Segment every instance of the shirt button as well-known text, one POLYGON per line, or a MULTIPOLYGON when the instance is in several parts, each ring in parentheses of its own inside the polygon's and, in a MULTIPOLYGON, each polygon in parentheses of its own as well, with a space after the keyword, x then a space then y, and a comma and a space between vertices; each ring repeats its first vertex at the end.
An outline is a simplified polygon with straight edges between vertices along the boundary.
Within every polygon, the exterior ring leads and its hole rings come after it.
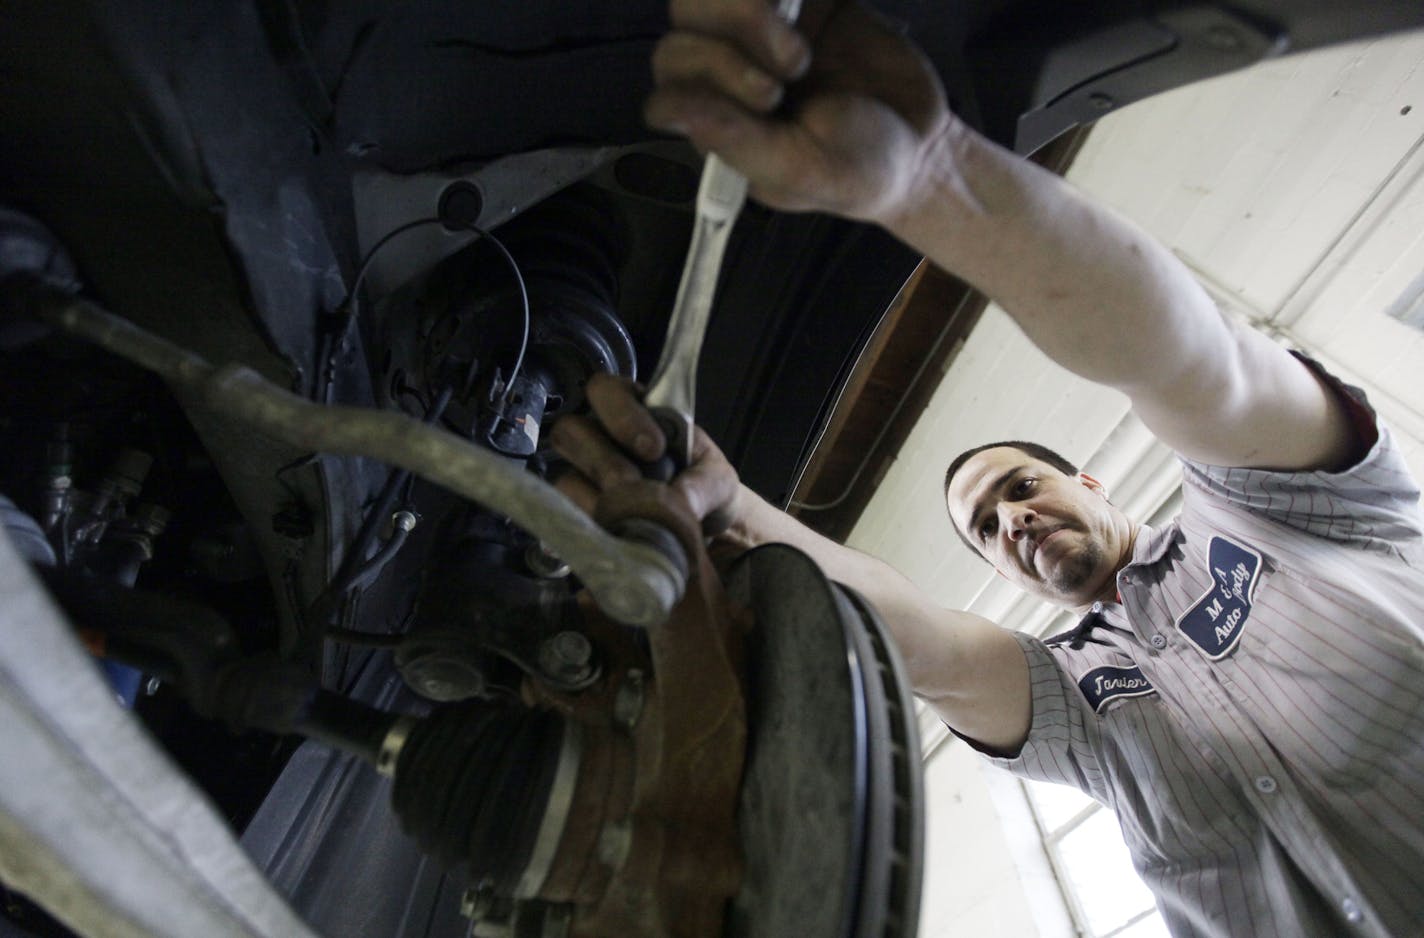
POLYGON ((1346 897, 1341 904, 1341 908, 1347 920, 1352 923, 1358 923, 1363 920, 1363 914, 1355 901, 1350 897, 1346 897))
POLYGON ((1255 786, 1257 790, 1264 794, 1269 794, 1274 793, 1277 789, 1277 783, 1275 779, 1268 775, 1265 775, 1255 778, 1255 786))
POLYGON ((1095 601, 1092 605, 1090 611, 1094 614, 1100 614, 1103 609, 1103 603, 1100 601, 1095 601))
POLYGON ((1152 646, 1157 649, 1162 649, 1166 647, 1167 641, 1165 637, 1159 634, 1153 635, 1150 641, 1152 646))

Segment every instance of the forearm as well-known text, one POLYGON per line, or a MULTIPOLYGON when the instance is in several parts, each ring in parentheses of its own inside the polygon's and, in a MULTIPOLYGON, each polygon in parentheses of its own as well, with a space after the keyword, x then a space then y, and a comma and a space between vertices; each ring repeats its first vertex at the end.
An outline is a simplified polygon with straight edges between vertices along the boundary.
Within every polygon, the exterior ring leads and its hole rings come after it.
POLYGON ((1130 391, 1143 383, 1167 381, 1185 363, 1230 349, 1230 336, 1207 295, 1174 257, 1145 233, 1108 210, 1091 203, 1061 179, 992 144, 952 118, 928 146, 913 194, 898 212, 882 220, 888 229, 944 268, 971 283, 1000 304, 1045 354, 1081 377, 1130 391))
POLYGON ((743 550, 768 543, 786 543, 809 555, 830 579, 844 584, 866 596, 880 608, 882 595, 902 595, 908 591, 919 592, 906 577, 879 559, 836 542, 823 536, 767 502, 743 484, 739 490, 734 523, 725 536, 743 550))
POLYGON ((880 221, 896 235, 997 301, 1047 357, 1080 376, 1127 393, 1138 415, 1163 442, 1181 454, 1212 464, 1296 469, 1330 468, 1346 463, 1357 448, 1343 409, 1309 372, 1275 343, 1247 327, 1229 324, 1183 264, 1146 233, 1109 210, 1092 203, 1063 180, 1002 149, 949 118, 945 130, 933 136, 919 165, 915 195, 880 221))
MULTIPOLYGON (((773 506, 742 485, 739 494, 736 520, 725 536, 743 550, 769 543, 786 543, 811 557, 829 578, 862 594, 877 610, 889 628, 906 663, 915 692, 934 702, 982 700, 983 655, 1009 634, 982 616, 942 607, 903 574, 881 560, 828 539, 773 506)), ((1007 655, 1012 663, 1017 648, 1007 655)))

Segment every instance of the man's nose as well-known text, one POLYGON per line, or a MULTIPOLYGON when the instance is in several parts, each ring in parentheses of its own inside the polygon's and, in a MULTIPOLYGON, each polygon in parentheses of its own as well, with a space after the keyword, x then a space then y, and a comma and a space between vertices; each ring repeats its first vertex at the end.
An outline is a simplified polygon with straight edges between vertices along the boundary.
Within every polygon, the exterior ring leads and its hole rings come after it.
POLYGON ((1000 522, 1003 529, 1008 533, 1010 540, 1016 542, 1021 540, 1028 535, 1031 526, 1036 518, 1036 514, 1033 510, 1019 505, 1009 504, 1001 504, 1000 508, 1002 517, 1000 522))

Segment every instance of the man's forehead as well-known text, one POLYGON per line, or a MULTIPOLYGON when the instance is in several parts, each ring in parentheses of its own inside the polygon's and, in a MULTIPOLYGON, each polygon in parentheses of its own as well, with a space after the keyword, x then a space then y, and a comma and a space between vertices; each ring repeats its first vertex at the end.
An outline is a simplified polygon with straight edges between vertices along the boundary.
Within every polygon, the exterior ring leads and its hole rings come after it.
POLYGON ((1007 473, 1036 462, 1031 456, 1014 447, 995 447, 978 452, 967 460, 954 475, 947 494, 948 507, 952 518, 962 528, 966 527, 974 505, 995 482, 1007 473))

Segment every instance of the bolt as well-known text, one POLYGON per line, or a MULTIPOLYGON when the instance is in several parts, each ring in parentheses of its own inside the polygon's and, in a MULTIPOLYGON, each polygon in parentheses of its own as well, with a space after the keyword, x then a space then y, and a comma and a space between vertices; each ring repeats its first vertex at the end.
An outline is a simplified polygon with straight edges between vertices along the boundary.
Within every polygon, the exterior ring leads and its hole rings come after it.
POLYGON ((538 657, 540 667, 546 675, 561 682, 570 683, 581 681, 589 675, 593 651, 591 642, 580 632, 566 630, 544 640, 539 646, 538 657))
POLYGON ((401 530, 408 533, 416 527, 418 520, 417 516, 413 512, 406 510, 401 510, 396 512, 392 516, 391 521, 393 528, 401 530))
POLYGON ((613 716, 616 723, 628 730, 632 730, 636 725, 641 715, 644 703, 643 671, 631 668, 627 673, 626 678, 616 694, 613 707, 613 716))
POLYGON ((555 579, 567 577, 570 572, 570 567, 541 543, 530 544, 525 553, 525 564, 537 576, 548 579, 555 579))

